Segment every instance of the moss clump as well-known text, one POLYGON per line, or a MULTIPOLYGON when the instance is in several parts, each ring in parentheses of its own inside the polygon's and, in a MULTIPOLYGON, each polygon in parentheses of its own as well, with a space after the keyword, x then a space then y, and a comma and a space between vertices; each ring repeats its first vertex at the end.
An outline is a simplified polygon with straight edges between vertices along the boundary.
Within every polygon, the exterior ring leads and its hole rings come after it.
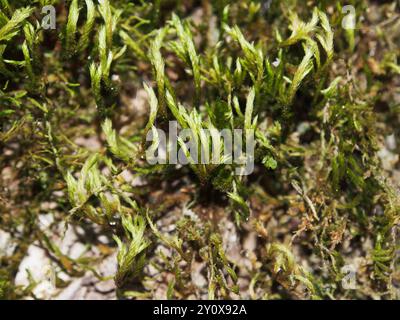
POLYGON ((92 273, 100 282, 107 280, 97 267, 116 251, 115 293, 118 297, 187 299, 192 298, 338 299, 399 298, 398 230, 400 207, 399 183, 400 37, 400 14, 398 1, 379 3, 367 0, 337 1, 195 1, 22 1, 0 0, 0 231, 7 235, 7 248, 0 248, 0 297, 6 299, 36 297, 40 281, 28 272, 29 285, 21 285, 17 279, 32 246, 40 247, 53 262, 54 295, 75 279, 92 273), (171 120, 194 133, 193 139, 208 147, 213 143, 213 136, 204 136, 204 129, 255 131, 254 170, 249 176, 238 175, 238 166, 225 160, 223 154, 210 153, 218 162, 207 164, 191 162, 184 139, 177 142, 189 160, 188 165, 150 164, 145 157, 147 149, 156 147, 160 137, 150 145, 145 137, 150 133, 157 137, 155 128, 167 129, 171 120), (88 250, 76 257, 62 249, 62 238, 72 229, 88 250), (56 15, 52 17, 42 12, 43 6, 52 6, 56 15), (55 18, 56 29, 47 28, 43 20, 55 18), (345 285, 350 276, 354 276, 352 289, 345 285), (43 224, 44 216, 52 222, 43 224))

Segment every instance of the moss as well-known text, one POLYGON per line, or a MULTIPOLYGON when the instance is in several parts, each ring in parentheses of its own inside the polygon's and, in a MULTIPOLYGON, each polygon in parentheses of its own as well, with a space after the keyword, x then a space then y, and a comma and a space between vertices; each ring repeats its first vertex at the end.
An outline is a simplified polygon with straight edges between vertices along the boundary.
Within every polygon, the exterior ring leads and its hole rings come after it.
MULTIPOLYGON (((349 17, 342 1, 202 1, 100 1, 21 1, 1 0, 0 5, 0 164, 0 228, 10 233, 17 246, 11 255, 1 257, 0 298, 9 299, 33 296, 34 279, 31 286, 21 288, 14 285, 15 276, 30 244, 37 243, 69 274, 80 276, 87 269, 99 277, 96 265, 112 251, 118 251, 118 270, 115 277, 119 297, 155 298, 158 286, 166 286, 164 296, 172 299, 201 298, 270 298, 335 299, 398 298, 398 230, 400 203, 398 187, 399 119, 399 6, 396 1, 381 3, 364 0, 347 1, 356 12, 355 29, 346 29, 341 22, 349 17), (195 139, 208 148, 213 142, 213 136, 204 135, 204 129, 255 130, 254 171, 248 176, 237 175, 238 164, 225 162, 224 154, 210 154, 220 162, 205 164, 192 162, 184 139, 177 142, 189 160, 188 165, 150 164, 144 160, 148 147, 156 148, 160 140, 149 144, 145 137, 156 128, 167 129, 170 121, 176 121, 182 129, 191 129, 195 139), (96 228, 110 240, 95 264, 90 258, 71 259, 51 241, 61 223, 71 227, 96 228), (43 5, 54 5, 56 12, 56 30, 42 28, 43 5), (350 291, 342 284, 348 264, 356 268, 356 288, 350 291), (42 213, 51 213, 55 222, 43 231, 39 220, 42 213), (193 273, 200 263, 204 283, 195 282, 193 273), (148 106, 139 106, 139 92, 146 92, 148 106), (138 187, 126 178, 127 174, 144 182, 138 187), (96 145, 78 143, 79 139, 92 139, 96 145), (157 269, 157 276, 150 276, 149 267, 157 269), (388 137, 396 142, 388 146, 388 137), (49 202, 51 209, 42 209, 49 202), (246 245, 253 238, 254 246, 246 245)), ((92 240, 82 239, 90 247, 92 240)))

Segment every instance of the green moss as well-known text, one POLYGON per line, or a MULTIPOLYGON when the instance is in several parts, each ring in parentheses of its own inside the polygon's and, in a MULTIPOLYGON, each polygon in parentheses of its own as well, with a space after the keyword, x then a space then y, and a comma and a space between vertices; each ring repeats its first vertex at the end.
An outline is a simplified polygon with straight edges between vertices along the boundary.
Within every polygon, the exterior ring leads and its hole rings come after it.
MULTIPOLYGON (((80 275, 88 269, 101 279, 89 258, 70 259, 50 240, 58 224, 95 226, 111 240, 107 250, 118 251, 118 270, 115 276, 119 297, 153 298, 160 283, 166 287, 165 297, 173 299, 198 298, 297 298, 330 299, 399 298, 398 230, 400 203, 398 187, 399 121, 399 7, 396 1, 380 3, 364 0, 347 1, 356 9, 356 30, 344 30, 342 22, 346 15, 343 1, 272 1, 267 8, 264 1, 203 1, 201 5, 188 1, 40 1, 20 1, 0 0, 0 229, 9 232, 20 249, 37 242, 69 274, 80 275), (146 136, 154 127, 167 129, 169 121, 177 121, 182 128, 192 129, 197 140, 209 147, 213 137, 203 135, 203 129, 230 129, 255 130, 254 172, 248 176, 237 176, 235 164, 150 165, 145 160, 146 136), (55 5, 57 30, 41 28, 42 5, 55 5), (357 267, 357 288, 351 291, 343 287, 343 266, 351 264, 357 267), (43 231, 39 221, 45 203, 52 203, 50 211, 56 222, 43 231), (199 287, 192 278, 196 263, 201 263, 206 284, 199 287), (125 178, 126 173, 145 182, 138 188, 125 178), (97 148, 79 143, 79 138, 98 141, 97 148), (139 96, 142 91, 147 94, 147 105, 139 107, 139 96), (254 245, 246 255, 244 243, 253 236, 254 245), (148 269, 151 265, 161 276, 151 279, 148 269), (388 136, 398 142, 393 146, 384 146, 388 136), (230 241, 236 241, 237 252, 232 252, 230 241), (390 153, 396 160, 387 162, 390 153)), ((14 278, 27 250, 14 251, 10 256, 0 256, 0 298, 11 299, 33 295, 34 281, 26 288, 15 287, 14 278)))

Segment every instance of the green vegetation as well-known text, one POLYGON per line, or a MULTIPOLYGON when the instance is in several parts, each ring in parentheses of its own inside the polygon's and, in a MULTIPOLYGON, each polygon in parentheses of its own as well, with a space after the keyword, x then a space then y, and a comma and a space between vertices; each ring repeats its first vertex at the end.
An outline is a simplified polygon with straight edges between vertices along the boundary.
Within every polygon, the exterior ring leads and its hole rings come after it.
MULTIPOLYGON (((6 246, 0 246, 0 299, 36 298, 40 281, 28 272, 29 285, 20 285, 16 279, 32 246, 43 249, 52 262, 55 290, 62 290, 75 279, 91 274, 100 282, 109 280, 97 269, 100 264, 115 254, 115 293, 118 298, 221 299, 400 299, 399 225, 400 221, 400 7, 398 1, 350 0, 346 1, 170 0, 146 1, 44 0, 26 1, 0 0, 0 232, 9 235, 6 246), (193 129, 195 139, 205 146, 211 145, 213 137, 203 135, 202 129, 255 130, 255 171, 249 176, 236 175, 237 165, 225 163, 223 155, 211 155, 221 160, 221 164, 151 165, 145 159, 146 150, 157 146, 146 141, 146 136, 154 127, 168 130, 168 121, 177 121, 181 128, 193 129), (77 230, 86 250, 76 258, 69 255, 60 244, 69 230, 77 230), (42 8, 47 5, 55 6, 56 30, 44 28, 42 8), (349 17, 344 5, 353 5, 356 13, 355 30, 343 28, 342 21, 349 17), (355 267, 355 288, 350 289, 343 285, 348 276, 342 267, 355 267), (43 218, 50 216, 51 223, 44 225, 43 218)), ((185 142, 181 138, 179 145, 185 150, 185 142)))

